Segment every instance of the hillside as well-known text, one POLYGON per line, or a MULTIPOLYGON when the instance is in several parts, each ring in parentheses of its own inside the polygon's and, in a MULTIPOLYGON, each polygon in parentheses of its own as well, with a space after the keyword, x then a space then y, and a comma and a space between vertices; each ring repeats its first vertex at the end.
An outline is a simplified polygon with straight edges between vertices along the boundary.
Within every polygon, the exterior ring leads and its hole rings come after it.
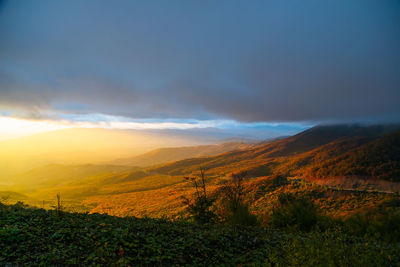
POLYGON ((336 126, 317 126, 291 137, 264 144, 245 150, 229 152, 212 157, 197 159, 188 159, 151 168, 151 171, 157 172, 165 174, 178 175, 189 174, 197 170, 200 166, 204 166, 208 171, 214 175, 224 175, 239 168, 248 170, 253 177, 269 175, 279 170, 286 172, 279 167, 283 164, 289 168, 295 169, 287 165, 288 162, 301 161, 296 168, 297 171, 316 161, 327 160, 367 142, 371 141, 400 127, 396 125, 388 126, 370 126, 348 125, 338 125, 336 126))
POLYGON ((133 170, 133 167, 110 165, 96 165, 92 164, 76 165, 71 165, 52 164, 34 169, 22 174, 11 176, 11 180, 12 184, 9 187, 32 193, 36 190, 42 188, 49 188, 76 183, 86 183, 88 178, 101 175, 102 176, 111 175, 116 173, 120 173, 126 170, 133 170))
MULTIPOLYGON (((239 169, 248 171, 248 175, 252 178, 254 190, 259 191, 263 187, 255 181, 267 181, 275 175, 282 175, 286 177, 300 176, 304 181, 317 182, 314 177, 309 177, 309 170, 313 167, 355 150, 376 141, 386 138, 381 136, 387 132, 385 127, 379 127, 365 128, 364 133, 360 127, 342 127, 347 130, 341 133, 318 139, 314 145, 310 136, 314 136, 319 132, 325 132, 327 128, 323 127, 318 127, 292 137, 257 146, 253 148, 239 151, 229 152, 212 157, 188 159, 168 164, 148 168, 145 172, 153 175, 149 182, 156 175, 171 182, 176 181, 175 185, 149 191, 129 192, 100 197, 94 196, 86 199, 85 204, 98 207, 93 210, 101 212, 105 211, 116 215, 133 214, 140 216, 144 214, 152 214, 156 216, 163 214, 175 214, 181 211, 180 196, 190 193, 188 186, 184 181, 183 176, 198 175, 199 166, 206 167, 211 190, 216 190, 220 182, 231 173, 239 169), (287 148, 296 146, 302 146, 301 151, 308 150, 302 153, 289 152, 287 148), (302 139, 307 141, 307 146, 300 145, 302 139), (167 199, 169 204, 163 202, 167 199), (144 208, 140 203, 145 203, 144 208)), ((361 191, 368 189, 381 191, 396 192, 400 189, 399 183, 384 181, 378 183, 372 180, 368 180, 356 188, 361 191)), ((356 184, 362 182, 352 177, 350 184, 347 179, 343 180, 338 179, 322 182, 323 186, 334 188, 345 186, 345 189, 353 190, 356 184)), ((265 207, 263 198, 256 195, 251 205, 256 210, 265 207)), ((140 180, 146 183, 146 177, 140 180)), ((358 210, 362 205, 356 204, 358 210)), ((365 201, 358 198, 355 202, 361 201, 365 201)), ((321 181, 327 178, 322 176, 321 181)))
POLYGON ((25 195, 17 192, 9 191, 0 191, 0 202, 8 203, 9 202, 24 201, 28 200, 28 197, 25 195))
MULTIPOLYGON (((327 186, 335 190, 339 187, 348 190, 376 190, 390 193, 399 191, 400 185, 392 174, 381 178, 386 180, 377 182, 371 179, 365 180, 364 173, 352 174, 352 178, 340 177, 334 179, 310 174, 312 169, 329 163, 336 159, 348 159, 347 155, 364 151, 363 154, 374 153, 373 160, 382 164, 396 160, 397 151, 393 150, 393 154, 376 152, 390 150, 398 140, 397 134, 388 139, 386 134, 397 127, 372 126, 368 127, 342 125, 344 126, 318 126, 291 137, 251 146, 245 149, 222 153, 214 156, 193 158, 143 168, 107 165, 83 165, 79 166, 51 165, 15 177, 14 182, 19 182, 21 192, 36 200, 28 203, 48 207, 53 205, 56 194, 60 192, 67 206, 74 207, 78 205, 80 210, 100 212, 121 216, 130 215, 159 217, 163 216, 174 217, 183 212, 181 197, 190 195, 193 191, 191 185, 185 181, 184 176, 197 176, 200 167, 206 167, 209 186, 211 191, 217 190, 220 185, 232 173, 238 170, 247 170, 252 190, 256 192, 250 205, 253 210, 263 210, 269 202, 264 199, 263 183, 278 175, 289 178, 296 177, 305 182, 319 183, 323 188, 327 186)), ((278 187, 270 193, 277 194, 284 188, 278 187)), ((352 211, 362 208, 362 205, 355 204, 352 211)), ((366 201, 361 198, 356 197, 356 201, 366 201)), ((367 202, 379 200, 368 198, 367 202)), ((363 163, 356 158, 355 162, 363 163)), ((8 188, 13 191, 17 188, 8 188)), ((392 171, 397 171, 396 166, 392 171)))
POLYGON ((107 197, 120 194, 153 190, 170 186, 182 182, 182 177, 177 177, 159 174, 149 173, 136 167, 109 165, 93 165, 89 164, 81 165, 66 165, 52 164, 15 176, 11 176, 12 183, 2 188, 12 191, 20 192, 29 196, 29 199, 23 198, 12 198, 13 202, 20 200, 30 204, 42 207, 51 207, 54 203, 55 194, 61 193, 63 200, 66 205, 83 211, 94 208, 92 204, 87 207, 83 207, 82 204, 85 199, 95 196, 106 199, 107 197))
POLYGON ((311 174, 320 178, 332 176, 356 176, 369 177, 397 182, 400 182, 400 130, 398 132, 384 136, 360 147, 335 158, 322 163, 312 168, 311 174))
POLYGON ((253 145, 241 142, 229 142, 215 145, 190 146, 188 147, 174 147, 162 148, 158 149, 133 157, 122 159, 112 161, 111 163, 120 165, 131 166, 138 166, 142 167, 167 163, 184 159, 191 158, 203 157, 212 156, 226 152, 231 151, 247 149, 255 145, 253 145))
POLYGON ((0 182, 8 178, 7 175, 22 173, 34 168, 40 167, 49 164, 102 164, 116 159, 134 156, 165 146, 165 144, 176 147, 207 144, 211 141, 205 137, 195 137, 182 133, 162 131, 120 130, 114 130, 86 128, 74 128, 42 133, 10 140, 0 142, 0 182))

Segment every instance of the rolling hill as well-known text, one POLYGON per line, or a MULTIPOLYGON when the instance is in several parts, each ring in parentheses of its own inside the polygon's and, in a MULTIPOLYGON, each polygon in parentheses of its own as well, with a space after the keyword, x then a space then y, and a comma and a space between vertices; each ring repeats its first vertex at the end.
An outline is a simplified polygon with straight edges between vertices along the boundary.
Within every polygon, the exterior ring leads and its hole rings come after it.
POLYGON ((190 146, 186 147, 175 147, 161 148, 148 152, 144 154, 128 158, 116 160, 111 162, 111 163, 119 165, 134 166, 138 166, 142 167, 161 164, 185 159, 190 158, 207 157, 212 156, 226 152, 247 149, 256 145, 240 142, 228 142, 226 143, 214 145, 190 146))
POLYGON ((386 135, 358 148, 347 152, 340 156, 317 165, 312 168, 311 174, 320 178, 332 176, 358 176, 369 177, 386 180, 397 182, 400 182, 400 131, 386 135))
POLYGON ((268 175, 278 172, 288 175, 294 175, 314 162, 319 162, 330 159, 366 143, 378 138, 399 128, 397 125, 379 126, 339 125, 333 126, 317 126, 291 137, 259 145, 245 150, 229 152, 212 157, 188 159, 150 168, 151 171, 159 173, 174 175, 186 175, 198 170, 199 166, 205 167, 211 175, 225 175, 238 169, 248 170, 252 176, 256 177, 268 175), (288 169, 281 168, 283 165, 288 169), (287 163, 296 164, 293 166, 287 163))
POLYGON ((92 164, 74 165, 51 164, 34 169, 22 174, 12 176, 12 183, 9 187, 27 192, 33 192, 38 189, 43 188, 49 188, 71 184, 76 183, 87 183, 87 178, 95 176, 104 176, 122 172, 126 170, 133 170, 134 168, 125 166, 107 165, 96 165, 92 164))
POLYGON ((175 147, 209 144, 210 140, 217 141, 209 136, 194 137, 181 132, 155 131, 133 130, 118 130, 75 128, 42 133, 10 140, 0 142, 0 182, 7 180, 8 176, 13 174, 22 173, 34 168, 40 167, 49 164, 102 164, 120 158, 130 157, 145 153, 154 149, 167 146, 175 147))
MULTIPOLYGON (((210 191, 218 190, 219 185, 232 173, 239 170, 246 170, 250 179, 249 190, 254 193, 250 207, 263 210, 270 201, 263 198, 265 184, 270 184, 274 177, 281 176, 289 179, 293 177, 312 183, 320 183, 332 188, 343 185, 352 191, 354 184, 359 183, 358 178, 366 180, 365 186, 357 187, 357 190, 373 189, 392 192, 400 189, 397 173, 398 151, 392 148, 398 143, 399 135, 395 131, 397 126, 379 126, 339 125, 337 126, 318 126, 291 137, 254 145, 246 145, 249 147, 212 156, 192 158, 146 167, 103 165, 51 165, 28 172, 13 180, 24 184, 25 179, 32 182, 22 192, 39 201, 43 199, 51 203, 57 193, 61 193, 67 203, 84 203, 84 209, 121 216, 128 214, 138 216, 174 216, 182 211, 181 197, 193 193, 193 188, 185 181, 184 176, 197 176, 200 167, 206 168, 210 191), (333 180, 327 176, 334 166, 363 165, 375 166, 373 162, 380 163, 375 169, 379 166, 394 166, 392 173, 380 167, 378 168, 388 176, 366 177, 364 172, 336 173, 340 179, 333 180), (371 155, 372 162, 365 161, 365 155, 371 155), (377 183, 375 178, 385 179, 377 183)), ((186 152, 190 154, 196 152, 193 147, 178 149, 165 148, 146 154, 146 160, 155 159, 169 151, 178 151, 177 156, 183 156, 186 152)), ((208 153, 210 147, 215 151, 216 146, 200 146, 200 153, 208 153)))

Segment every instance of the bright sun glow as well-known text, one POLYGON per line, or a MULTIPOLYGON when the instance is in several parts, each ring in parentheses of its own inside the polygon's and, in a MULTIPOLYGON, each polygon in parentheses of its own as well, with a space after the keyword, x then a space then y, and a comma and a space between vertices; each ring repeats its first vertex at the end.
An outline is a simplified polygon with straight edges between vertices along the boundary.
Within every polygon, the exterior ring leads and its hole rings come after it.
POLYGON ((193 129, 215 128, 222 129, 236 129, 240 128, 245 129, 291 129, 291 128, 300 130, 306 127, 303 125, 295 125, 280 123, 241 123, 231 120, 169 120, 147 119, 132 119, 124 117, 99 114, 91 114, 81 115, 72 114, 56 120, 31 120, 4 116, 0 116, 0 141, 29 135, 39 133, 69 128, 98 128, 120 130, 153 130, 176 129, 180 130, 193 129))
POLYGON ((213 121, 209 121, 193 123, 177 122, 162 122, 126 121, 126 118, 118 117, 108 116, 106 121, 98 120, 100 121, 81 121, 59 120, 55 121, 49 120, 31 120, 8 117, 0 117, 0 141, 29 135, 37 133, 69 128, 93 128, 116 129, 134 129, 138 130, 155 129, 159 130, 164 129, 180 129, 201 128, 212 127, 218 125, 213 121))
POLYGON ((45 132, 60 129, 69 128, 72 127, 64 124, 60 124, 49 121, 38 121, 19 119, 8 117, 0 117, 0 140, 2 140, 19 137, 37 133, 45 132))

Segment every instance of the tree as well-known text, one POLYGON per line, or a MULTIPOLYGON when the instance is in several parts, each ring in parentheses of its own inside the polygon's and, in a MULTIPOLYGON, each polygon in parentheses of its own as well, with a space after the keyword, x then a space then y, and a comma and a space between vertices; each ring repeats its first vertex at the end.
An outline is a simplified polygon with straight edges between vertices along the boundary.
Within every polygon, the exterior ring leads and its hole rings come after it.
POLYGON ((225 197, 227 201, 230 206, 230 211, 235 212, 242 204, 242 200, 244 192, 244 180, 247 176, 247 172, 245 171, 239 171, 241 172, 234 173, 232 174, 230 179, 226 182, 222 189, 224 193, 225 197))
POLYGON ((257 220, 256 216, 250 213, 248 206, 244 203, 243 199, 245 192, 244 182, 247 177, 247 171, 240 171, 232 174, 230 178, 225 184, 222 188, 223 196, 224 194, 223 203, 224 201, 223 213, 224 221, 230 224, 251 225, 257 225, 257 220))
POLYGON ((56 204, 53 206, 52 206, 55 210, 58 216, 61 216, 63 212, 65 209, 64 204, 63 206, 63 201, 61 200, 61 196, 59 192, 56 196, 57 200, 56 204))
POLYGON ((183 203, 187 206, 187 210, 194 220, 196 222, 202 224, 214 222, 216 215, 211 209, 216 199, 207 195, 206 185, 205 170, 202 166, 200 169, 200 177, 185 177, 186 180, 192 182, 194 186, 196 191, 193 199, 191 200, 183 196, 183 203))

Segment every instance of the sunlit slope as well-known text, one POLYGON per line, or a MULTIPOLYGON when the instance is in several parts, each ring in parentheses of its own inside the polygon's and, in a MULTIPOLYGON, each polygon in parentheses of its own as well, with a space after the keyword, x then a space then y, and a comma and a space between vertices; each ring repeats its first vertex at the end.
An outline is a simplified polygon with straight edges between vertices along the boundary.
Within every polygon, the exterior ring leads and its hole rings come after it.
MULTIPOLYGON (((148 215, 156 216, 177 214, 183 210, 181 197, 193 193, 193 187, 185 181, 184 176, 197 175, 200 167, 206 167, 209 186, 209 190, 216 190, 222 181, 233 172, 240 170, 247 170, 252 182, 249 190, 254 191, 255 207, 263 207, 266 200, 259 200, 264 187, 262 183, 257 183, 278 175, 285 177, 300 177, 304 180, 313 182, 317 179, 324 181, 323 185, 337 187, 337 181, 327 183, 326 177, 318 177, 310 173, 313 168, 323 166, 336 159, 349 159, 346 155, 356 153, 364 150, 374 154, 371 158, 374 162, 385 163, 388 159, 393 159, 399 152, 392 147, 398 142, 398 134, 386 134, 392 131, 392 127, 326 126, 319 126, 288 138, 252 146, 239 150, 219 154, 214 156, 191 158, 170 163, 147 167, 132 167, 109 165, 81 165, 77 166, 51 165, 36 169, 14 178, 14 181, 26 186, 21 187, 19 191, 12 187, 10 190, 21 192, 36 200, 46 200, 49 205, 54 202, 56 194, 60 192, 67 204, 72 206, 76 203, 84 203, 84 209, 122 216, 127 215, 143 216, 148 215)), ((377 183, 369 183, 359 189, 376 189, 380 191, 396 192, 399 188, 398 183, 384 184, 390 181, 381 181, 377 183)), ((350 183, 342 183, 352 190, 354 182, 350 183)), ((350 164, 358 164, 357 160, 350 164)))
POLYGON ((243 169, 248 170, 250 175, 256 177, 273 174, 278 172, 288 175, 298 174, 299 172, 312 164, 333 158, 359 146, 367 143, 381 136, 398 128, 398 126, 375 126, 365 127, 357 126, 339 125, 337 126, 318 126, 291 137, 263 144, 246 150, 229 152, 212 157, 188 159, 150 168, 152 171, 172 175, 186 175, 198 170, 199 166, 203 166, 208 169, 210 174, 217 175, 224 175, 239 169, 243 169))
POLYGON ((398 132, 384 136, 380 138, 353 150, 349 151, 342 155, 335 158, 316 165, 312 167, 310 174, 320 178, 332 176, 352 176, 356 175, 365 177, 369 177, 399 182, 400 180, 400 130, 398 132))
MULTIPOLYGON (((252 209, 258 212, 264 212, 271 207, 279 194, 287 190, 301 194, 315 194, 319 205, 330 214, 337 215, 350 214, 361 209, 372 207, 382 200, 391 198, 400 188, 399 183, 382 180, 376 183, 373 178, 366 180, 364 184, 355 187, 353 176, 348 184, 347 180, 335 180, 331 182, 325 182, 326 177, 320 177, 323 186, 317 185, 314 177, 309 181, 309 170, 313 167, 336 158, 342 158, 347 154, 373 147, 380 151, 387 151, 392 149, 394 142, 398 142, 398 134, 385 135, 391 131, 386 127, 369 127, 363 128, 346 126, 340 130, 338 134, 328 134, 329 127, 317 127, 296 136, 262 145, 241 151, 230 152, 211 157, 188 159, 160 166, 147 168, 144 172, 171 182, 171 184, 149 190, 128 190, 129 184, 125 188, 126 192, 103 195, 92 195, 85 199, 85 204, 93 207, 92 212, 103 212, 120 216, 128 215, 143 216, 147 215, 156 216, 174 216, 183 211, 181 197, 189 195, 193 192, 192 186, 184 181, 183 177, 187 175, 198 175, 199 167, 207 168, 209 191, 217 190, 220 183, 226 175, 239 170, 248 170, 250 178, 248 185, 249 196, 247 200, 252 209), (275 180, 276 175, 282 175, 283 178, 297 176, 289 186, 275 180), (366 193, 361 193, 356 190, 382 192, 382 194, 366 193), (296 145, 301 148, 299 154, 295 149, 296 145), (319 133, 326 133, 323 138, 318 137, 319 133), (313 144, 313 136, 317 142, 313 144), (270 189, 272 193, 266 195, 270 189), (306 140, 306 145, 301 142, 306 140), (375 144, 381 144, 378 148, 375 144)), ((376 155, 372 157, 375 162, 385 162, 389 157, 376 155)), ((140 183, 146 183, 148 178, 142 178, 140 183)), ((388 154, 390 159, 394 158, 393 154, 388 154)), ((367 150, 373 154, 377 150, 367 150)), ((397 155, 396 148, 393 152, 397 155)))
POLYGON ((52 164, 37 168, 36 168, 25 173, 11 176, 12 180, 12 188, 14 188, 24 192, 34 192, 41 188, 52 188, 75 183, 84 184, 88 182, 87 180, 89 177, 110 175, 128 170, 133 170, 134 168, 130 167, 110 165, 96 165, 92 164, 78 165, 71 165, 52 164))
MULTIPOLYGON (((154 189, 184 181, 181 177, 176 177, 144 171, 132 166, 115 165, 105 164, 83 164, 76 165, 54 164, 42 166, 17 175, 10 175, 8 181, 10 182, 6 188, 29 194, 38 199, 52 199, 58 192, 62 192, 64 198, 77 198, 81 199, 85 197, 98 194, 102 195, 154 189), (138 182, 141 178, 146 178, 144 181, 138 182)), ((149 160, 153 161, 152 154, 159 155, 159 151, 167 152, 174 151, 178 152, 171 157, 182 156, 186 153, 193 155, 201 155, 205 153, 217 153, 225 150, 244 149, 250 145, 242 143, 232 143, 217 145, 208 145, 188 147, 170 148, 155 150, 143 155, 150 155, 149 160)), ((126 163, 118 160, 112 163, 126 163)))
POLYGON ((154 150, 138 156, 112 161, 113 164, 132 166, 147 166, 156 165, 179 160, 190 158, 204 157, 208 156, 212 156, 226 152, 247 149, 255 145, 245 143, 237 142, 229 142, 216 145, 189 146, 187 147, 174 147, 162 148, 154 150))
POLYGON ((5 175, 12 173, 21 172, 43 165, 51 163, 73 164, 94 163, 106 162, 120 158, 141 154, 156 148, 170 146, 183 146, 205 144, 203 140, 183 135, 173 135, 163 131, 155 132, 145 131, 93 129, 81 129, 68 129, 48 132, 6 141, 0 142, 0 179, 5 179, 5 175))
POLYGON ((47 166, 38 168, 17 176, 13 176, 13 180, 14 184, 9 189, 27 194, 33 199, 39 201, 43 200, 53 202, 57 193, 61 194, 66 203, 78 203, 88 197, 93 196, 97 196, 101 198, 105 198, 110 195, 114 195, 134 192, 149 191, 165 187, 184 182, 182 177, 157 174, 149 172, 133 167, 109 165, 61 165, 53 164, 47 166))

